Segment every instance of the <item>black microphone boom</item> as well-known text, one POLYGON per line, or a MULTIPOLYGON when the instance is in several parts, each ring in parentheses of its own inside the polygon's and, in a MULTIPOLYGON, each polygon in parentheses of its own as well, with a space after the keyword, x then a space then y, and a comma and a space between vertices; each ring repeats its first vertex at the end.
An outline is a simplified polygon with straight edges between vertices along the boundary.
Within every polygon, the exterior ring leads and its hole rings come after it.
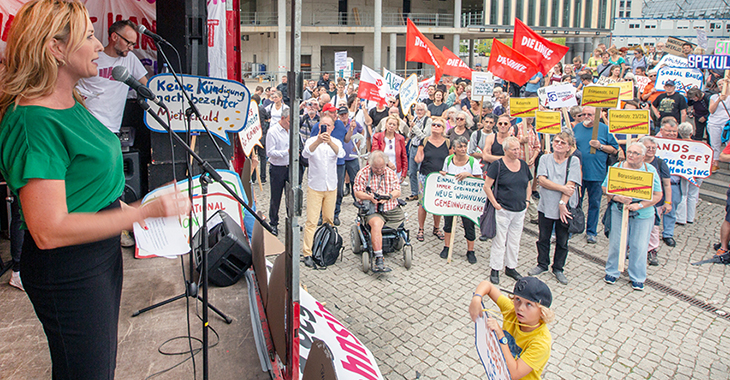
POLYGON ((131 76, 127 69, 123 66, 115 66, 112 71, 112 77, 117 81, 124 83, 136 91, 140 96, 153 102, 163 109, 167 109, 167 108, 162 101, 158 99, 150 89, 131 76))
POLYGON ((153 39, 155 42, 160 43, 165 43, 169 45, 169 43, 163 38, 157 34, 151 31, 141 24, 140 23, 137 27, 137 31, 141 34, 143 34, 153 39))

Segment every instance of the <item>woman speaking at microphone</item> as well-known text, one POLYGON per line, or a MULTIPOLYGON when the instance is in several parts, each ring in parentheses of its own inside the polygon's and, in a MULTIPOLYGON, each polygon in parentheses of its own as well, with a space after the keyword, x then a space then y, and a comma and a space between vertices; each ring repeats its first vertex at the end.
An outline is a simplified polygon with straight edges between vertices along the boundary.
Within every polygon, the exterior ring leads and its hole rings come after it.
POLYGON ((94 35, 94 29, 83 4, 74 0, 34 0, 25 4, 18 12, 12 24, 7 42, 4 70, 0 75, 0 169, 12 192, 19 197, 25 234, 21 266, 24 287, 47 336, 52 362, 52 379, 113 379, 116 364, 117 330, 122 284, 121 230, 130 230, 134 222, 142 223, 145 218, 185 214, 189 208, 186 198, 176 195, 168 195, 140 207, 126 206, 119 201, 124 185, 122 154, 117 137, 89 113, 74 88, 79 79, 97 75, 96 59, 103 46, 94 35))

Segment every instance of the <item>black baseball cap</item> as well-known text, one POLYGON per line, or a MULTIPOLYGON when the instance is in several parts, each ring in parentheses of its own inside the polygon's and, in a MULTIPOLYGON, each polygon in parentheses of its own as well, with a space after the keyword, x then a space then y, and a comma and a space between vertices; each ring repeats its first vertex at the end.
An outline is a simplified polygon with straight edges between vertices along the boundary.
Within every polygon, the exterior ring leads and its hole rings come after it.
POLYGON ((538 303, 549 308, 552 302, 552 295, 548 286, 536 277, 523 277, 517 281, 514 287, 514 291, 512 292, 502 289, 501 290, 507 293, 515 295, 530 301, 538 303))
POLYGON ((674 86, 676 85, 674 81, 673 80, 669 80, 664 83, 665 86, 674 86))
POLYGON ((343 106, 341 106, 340 108, 339 106, 337 113, 340 114, 344 114, 349 113, 349 109, 347 107, 343 106))

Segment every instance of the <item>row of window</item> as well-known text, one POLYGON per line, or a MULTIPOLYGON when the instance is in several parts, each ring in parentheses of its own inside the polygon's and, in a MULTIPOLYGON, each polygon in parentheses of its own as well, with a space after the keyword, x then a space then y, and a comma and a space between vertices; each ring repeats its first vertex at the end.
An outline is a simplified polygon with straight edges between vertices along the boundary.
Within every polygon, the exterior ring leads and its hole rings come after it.
MULTIPOLYGON (((710 31, 715 31, 722 28, 722 25, 718 23, 710 23, 710 31)), ((640 29, 642 24, 637 23, 630 23, 628 26, 629 29, 640 29)), ((675 29, 682 30, 686 30, 690 28, 689 25, 677 25, 675 29)), ((645 24, 644 27, 646 29, 656 29, 658 25, 654 24, 645 24)), ((692 29, 699 29, 704 30, 706 26, 702 25, 698 25, 692 29)), ((726 30, 730 33, 730 22, 726 26, 726 30)))

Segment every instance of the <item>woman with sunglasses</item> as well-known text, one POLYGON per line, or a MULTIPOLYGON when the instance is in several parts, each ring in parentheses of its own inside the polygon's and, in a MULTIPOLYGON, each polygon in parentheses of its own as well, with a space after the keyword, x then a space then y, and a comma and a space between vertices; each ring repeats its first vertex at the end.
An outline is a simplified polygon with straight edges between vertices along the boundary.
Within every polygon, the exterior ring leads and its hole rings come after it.
POLYGON ((471 133, 472 120, 468 117, 467 112, 463 111, 458 111, 455 118, 456 122, 455 127, 451 129, 446 132, 446 136, 450 141, 450 146, 454 148, 454 143, 459 137, 463 137, 469 140, 471 133))
MULTIPOLYGON (((430 136, 424 140, 419 147, 415 158, 415 162, 420 164, 419 175, 420 202, 419 203, 418 218, 419 228, 416 239, 420 241, 424 241, 424 226, 427 212, 423 207, 423 192, 426 177, 431 173, 438 172, 442 169, 445 160, 449 154, 450 141, 444 137, 445 120, 441 117, 437 117, 432 119, 430 136)), ((433 215, 433 234, 440 240, 444 240, 444 234, 440 228, 441 215, 433 215)))
MULTIPOLYGON (((506 139, 507 138, 512 135, 512 127, 510 119, 508 115, 501 115, 497 120, 497 132, 488 136, 482 152, 482 160, 491 163, 503 157, 504 155, 503 144, 506 139)), ((487 169, 485 166, 484 170, 486 173, 487 169)))

